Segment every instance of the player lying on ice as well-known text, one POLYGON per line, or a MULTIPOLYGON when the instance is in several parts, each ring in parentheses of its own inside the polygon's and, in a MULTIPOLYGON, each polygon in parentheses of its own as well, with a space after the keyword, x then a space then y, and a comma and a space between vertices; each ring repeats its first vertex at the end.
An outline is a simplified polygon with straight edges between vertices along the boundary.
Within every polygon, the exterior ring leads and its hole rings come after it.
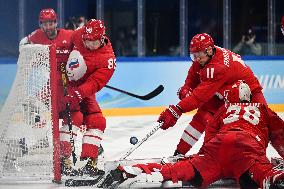
POLYGON ((175 163, 167 163, 163 164, 157 163, 138 164, 130 166, 120 166, 116 169, 111 171, 104 182, 104 186, 109 186, 113 183, 118 182, 122 183, 129 178, 135 178, 140 181, 155 180, 161 182, 172 180, 173 182, 182 181, 187 181, 199 188, 204 188, 216 181, 223 178, 231 178, 235 179, 240 183, 240 187, 245 189, 252 188, 273 189, 280 188, 284 188, 284 171, 283 166, 274 167, 270 162, 266 156, 266 149, 269 141, 268 137, 276 134, 269 132, 271 129, 275 132, 277 127, 277 134, 284 136, 284 121, 265 105, 260 103, 251 103, 251 92, 249 86, 241 81, 239 81, 223 92, 227 102, 216 113, 213 119, 207 126, 205 133, 204 143, 198 154, 183 159, 175 163))

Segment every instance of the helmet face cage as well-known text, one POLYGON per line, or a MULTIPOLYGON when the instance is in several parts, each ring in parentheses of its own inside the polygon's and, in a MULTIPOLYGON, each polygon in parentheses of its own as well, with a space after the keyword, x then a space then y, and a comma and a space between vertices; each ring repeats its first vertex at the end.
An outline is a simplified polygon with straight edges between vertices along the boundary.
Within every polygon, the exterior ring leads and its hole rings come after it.
POLYGON ((226 101, 232 103, 246 102, 250 102, 251 100, 251 91, 249 87, 246 83, 241 80, 232 85, 230 89, 225 91, 224 94, 226 101))
POLYGON ((214 41, 210 35, 206 33, 201 33, 203 34, 198 34, 193 37, 190 43, 190 53, 195 53, 200 51, 204 51, 205 52, 209 46, 215 47, 214 46, 214 41))
POLYGON ((105 28, 104 24, 101 20, 91 19, 90 21, 86 23, 82 36, 83 40, 87 40, 91 41, 98 40, 102 41, 103 37, 105 34, 105 28))
POLYGON ((41 22, 50 21, 55 21, 56 23, 57 17, 57 16, 54 10, 52 9, 45 9, 41 10, 41 11, 39 15, 39 22, 41 25, 41 22))
POLYGON ((239 86, 239 98, 240 102, 247 101, 245 102, 250 102, 251 100, 251 91, 249 87, 246 83, 242 82, 241 82, 239 86))

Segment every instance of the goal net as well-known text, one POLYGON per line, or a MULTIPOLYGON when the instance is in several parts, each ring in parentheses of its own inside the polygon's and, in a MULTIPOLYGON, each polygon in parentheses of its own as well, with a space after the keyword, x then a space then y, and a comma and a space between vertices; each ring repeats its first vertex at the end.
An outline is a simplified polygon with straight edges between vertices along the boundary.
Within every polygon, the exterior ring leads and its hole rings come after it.
POLYGON ((55 50, 54 46, 40 45, 26 45, 20 48, 20 52, 17 64, 17 71, 16 76, 8 97, 0 113, 0 182, 19 182, 48 181, 53 180, 59 182, 61 178, 60 172, 59 149, 58 115, 56 111, 56 65, 55 50))

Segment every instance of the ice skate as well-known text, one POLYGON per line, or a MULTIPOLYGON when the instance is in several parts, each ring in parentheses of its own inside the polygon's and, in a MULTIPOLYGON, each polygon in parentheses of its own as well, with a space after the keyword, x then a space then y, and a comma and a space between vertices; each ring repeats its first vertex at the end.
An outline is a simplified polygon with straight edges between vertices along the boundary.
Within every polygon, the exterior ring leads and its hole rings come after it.
POLYGON ((105 172, 102 170, 98 169, 97 164, 97 160, 98 162, 97 158, 95 159, 91 159, 89 158, 86 164, 83 168, 80 169, 80 173, 83 175, 88 175, 94 177, 98 175, 103 175, 105 172))
POLYGON ((71 176, 78 176, 80 175, 79 171, 75 169, 72 167, 72 163, 70 159, 68 158, 62 158, 61 161, 61 173, 62 175, 71 176))

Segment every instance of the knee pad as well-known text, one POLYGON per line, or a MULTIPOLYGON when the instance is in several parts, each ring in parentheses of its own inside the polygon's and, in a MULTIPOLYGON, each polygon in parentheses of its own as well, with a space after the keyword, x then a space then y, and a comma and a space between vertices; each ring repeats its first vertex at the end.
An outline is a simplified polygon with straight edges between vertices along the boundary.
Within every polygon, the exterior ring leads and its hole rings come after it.
POLYGON ((102 113, 92 113, 94 114, 90 114, 85 117, 85 124, 88 130, 89 129, 98 129, 102 131, 104 131, 106 127, 106 121, 105 117, 103 117, 102 113))

